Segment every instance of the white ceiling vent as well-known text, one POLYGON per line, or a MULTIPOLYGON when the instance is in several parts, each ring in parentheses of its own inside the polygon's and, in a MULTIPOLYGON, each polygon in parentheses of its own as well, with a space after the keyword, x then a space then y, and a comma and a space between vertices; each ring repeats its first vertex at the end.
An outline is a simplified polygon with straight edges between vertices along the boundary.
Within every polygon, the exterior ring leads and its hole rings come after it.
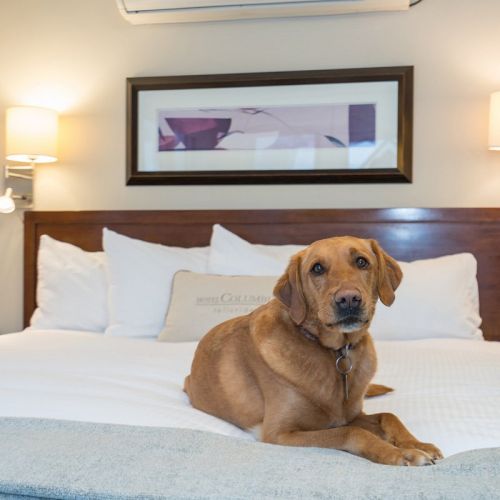
POLYGON ((118 7, 125 19, 133 24, 143 24, 212 21, 274 17, 317 16, 379 11, 405 10, 409 8, 410 0, 117 0, 118 7))

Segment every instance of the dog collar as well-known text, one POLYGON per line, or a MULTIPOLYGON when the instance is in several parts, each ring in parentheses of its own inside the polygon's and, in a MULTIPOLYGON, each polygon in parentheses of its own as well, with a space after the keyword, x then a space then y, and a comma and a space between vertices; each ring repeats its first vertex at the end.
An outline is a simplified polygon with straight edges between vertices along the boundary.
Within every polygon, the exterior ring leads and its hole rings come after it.
POLYGON ((307 339, 315 343, 319 344, 319 338, 313 334, 303 326, 302 325, 298 325, 298 329, 301 334, 307 339))
POLYGON ((334 352, 339 355, 343 355, 345 358, 345 354, 349 351, 354 349, 354 347, 351 343, 347 343, 339 349, 335 349, 324 346, 320 343, 319 338, 308 330, 302 325, 297 325, 299 332, 307 339, 317 344, 326 349, 334 352))

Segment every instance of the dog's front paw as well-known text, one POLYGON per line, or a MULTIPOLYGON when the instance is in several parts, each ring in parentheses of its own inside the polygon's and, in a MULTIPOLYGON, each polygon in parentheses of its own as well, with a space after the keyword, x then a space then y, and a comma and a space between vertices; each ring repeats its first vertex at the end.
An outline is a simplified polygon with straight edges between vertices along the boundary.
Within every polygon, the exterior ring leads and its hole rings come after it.
POLYGON ((399 448, 389 455, 384 462, 389 465, 408 466, 419 466, 430 465, 434 464, 434 461, 430 455, 423 451, 418 449, 403 448, 399 448))
POLYGON ((434 445, 430 443, 414 442, 416 443, 412 443, 412 447, 419 450, 423 451, 427 454, 434 460, 439 460, 443 458, 443 454, 442 454, 441 450, 434 445))

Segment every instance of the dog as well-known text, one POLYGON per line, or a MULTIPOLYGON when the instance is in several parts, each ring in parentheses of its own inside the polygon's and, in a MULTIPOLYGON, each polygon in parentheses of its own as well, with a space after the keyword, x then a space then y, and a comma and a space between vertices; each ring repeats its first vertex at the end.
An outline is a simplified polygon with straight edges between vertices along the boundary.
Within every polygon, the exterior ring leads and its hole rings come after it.
POLYGON ((345 451, 380 464, 399 465, 429 465, 442 458, 442 452, 432 444, 420 442, 410 433, 396 416, 390 413, 368 415, 363 412, 363 398, 368 395, 381 394, 391 389, 369 384, 376 370, 376 353, 368 330, 378 299, 387 306, 393 303, 402 275, 399 264, 380 247, 377 241, 346 236, 319 240, 292 257, 284 274, 278 280, 273 292, 274 298, 247 315, 231 319, 213 328, 201 339, 194 357, 190 374, 186 378, 184 388, 194 407, 245 429, 259 429, 261 441, 282 445, 331 448, 345 451))

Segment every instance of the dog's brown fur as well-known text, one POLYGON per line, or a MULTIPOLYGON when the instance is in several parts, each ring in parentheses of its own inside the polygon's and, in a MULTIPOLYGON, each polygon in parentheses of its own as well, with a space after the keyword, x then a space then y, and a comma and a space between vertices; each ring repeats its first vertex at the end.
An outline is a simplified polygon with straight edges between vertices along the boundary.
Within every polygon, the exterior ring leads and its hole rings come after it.
POLYGON ((275 298, 251 313, 225 322, 212 329, 201 341, 196 352, 191 371, 185 382, 185 388, 194 407, 245 428, 261 426, 262 441, 284 445, 325 447, 343 450, 379 463, 397 465, 426 465, 443 456, 434 445, 419 442, 392 413, 369 415, 363 414, 362 405, 364 396, 387 392, 388 388, 369 384, 376 370, 376 356, 372 340, 367 329, 373 316, 377 299, 389 306, 395 299, 394 293, 403 276, 397 262, 385 253, 376 241, 347 237, 340 237, 317 241, 293 257, 284 275, 278 280, 274 292, 275 298), (349 397, 345 402, 342 377, 335 367, 337 351, 347 344, 353 345, 350 352, 353 368, 349 376, 349 397), (352 304, 362 304, 352 314, 341 309, 339 303, 354 297, 352 304))

